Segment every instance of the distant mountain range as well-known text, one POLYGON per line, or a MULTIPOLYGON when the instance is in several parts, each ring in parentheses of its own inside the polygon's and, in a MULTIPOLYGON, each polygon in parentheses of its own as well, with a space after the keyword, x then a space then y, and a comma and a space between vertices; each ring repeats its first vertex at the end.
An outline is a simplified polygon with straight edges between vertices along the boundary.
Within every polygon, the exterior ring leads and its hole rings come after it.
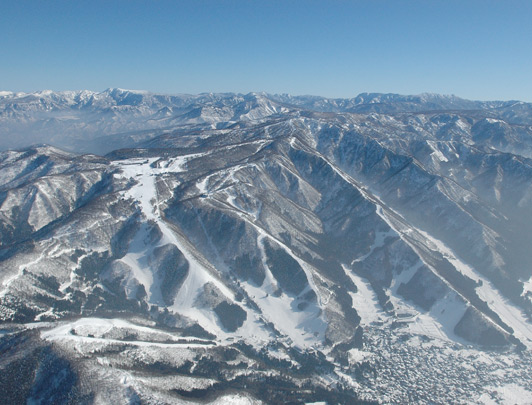
POLYGON ((178 127, 195 128, 199 130, 228 127, 262 119, 269 119, 289 113, 293 116, 305 111, 328 113, 381 114, 420 113, 449 111, 466 113, 477 119, 488 118, 502 120, 510 125, 531 126, 532 104, 514 101, 504 102, 482 102, 465 100, 457 97, 426 94, 415 96, 404 96, 393 94, 373 94, 363 93, 352 99, 330 99, 312 96, 271 95, 263 93, 235 94, 167 95, 153 94, 148 92, 118 89, 109 89, 102 92, 80 91, 20 93, 0 92, 0 149, 19 148, 41 143, 48 144, 77 152, 107 153, 118 148, 129 147, 178 127))
POLYGON ((0 344, 1 394, 13 401, 118 401, 168 403, 193 401, 257 403, 306 402, 438 402, 503 401, 509 383, 524 397, 531 393, 532 299, 532 104, 517 102, 481 102, 440 95, 362 94, 352 99, 260 94, 159 95, 146 92, 112 89, 101 92, 0 93, 0 199, 0 344), (16 380, 24 381, 22 388, 13 389, 16 380), (480 371, 472 378, 469 367, 480 371))

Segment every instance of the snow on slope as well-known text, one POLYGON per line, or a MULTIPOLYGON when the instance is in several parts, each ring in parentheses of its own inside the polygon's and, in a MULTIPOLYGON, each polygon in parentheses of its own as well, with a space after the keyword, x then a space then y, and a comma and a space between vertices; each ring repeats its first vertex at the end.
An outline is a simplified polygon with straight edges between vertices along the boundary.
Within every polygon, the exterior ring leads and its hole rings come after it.
POLYGON ((384 246, 385 241, 387 237, 393 236, 397 236, 397 233, 391 228, 385 232, 377 231, 375 237, 375 241, 370 248, 369 252, 358 258, 352 261, 351 265, 357 262, 363 262, 367 258, 372 255, 375 250, 384 246))
MULTIPOLYGON (((295 347, 303 348, 310 347, 317 347, 322 343, 327 324, 322 313, 321 308, 323 302, 320 293, 313 280, 312 273, 307 264, 296 255, 283 243, 267 233, 243 213, 238 214, 256 229, 259 234, 257 244, 260 249, 262 261, 265 271, 265 279, 261 286, 256 286, 249 282, 242 282, 241 285, 261 310, 263 318, 268 322, 273 322, 278 330, 288 338, 295 347), (294 299, 283 292, 279 297, 272 294, 277 290, 277 282, 269 269, 266 259, 263 242, 267 237, 276 243, 299 264, 305 272, 309 285, 308 289, 312 288, 316 292, 318 299, 318 304, 309 304, 305 310, 298 310, 294 299)), ((249 336, 253 336, 255 343, 259 337, 253 327, 246 331, 251 325, 247 321, 236 333, 242 337, 244 332, 249 336)), ((262 334, 260 339, 267 341, 267 337, 262 334)))
MULTIPOLYGON (((255 286, 248 282, 242 282, 241 284, 248 294, 259 307, 266 321, 273 322, 278 330, 289 338, 294 346, 302 348, 319 346, 323 340, 327 324, 322 311, 323 300, 319 289, 314 281, 315 270, 310 268, 309 264, 297 256, 288 246, 259 226, 257 221, 258 213, 249 213, 242 210, 229 193, 225 202, 234 208, 233 212, 256 230, 258 234, 257 243, 261 254, 263 266, 266 270, 266 278, 261 286, 255 286), (266 239, 273 241, 297 262, 304 271, 309 284, 308 290, 312 289, 317 295, 317 304, 311 303, 303 310, 297 309, 295 299, 283 293, 279 297, 272 295, 277 289, 277 282, 269 269, 263 244, 266 239)), ((252 166, 252 165, 236 165, 217 173, 223 173, 225 178, 236 183, 235 173, 242 168, 252 166)), ((209 189, 209 179, 214 175, 208 175, 196 184, 200 194, 211 196, 209 189)), ((264 142, 252 142, 257 143, 263 148, 264 142)), ((218 185, 217 188, 223 188, 223 185, 218 185)))
POLYGON ((60 340, 73 340, 79 343, 103 343, 107 344, 112 343, 126 343, 138 346, 170 347, 177 345, 184 347, 194 348, 210 346, 216 345, 211 341, 194 338, 179 337, 167 332, 143 326, 121 319, 87 318, 81 318, 72 322, 62 322, 56 327, 41 332, 41 337, 49 341, 60 340), (117 336, 126 331, 130 331, 137 332, 142 339, 119 339, 110 336, 117 336))
MULTIPOLYGON (((220 337, 226 339, 235 335, 229 334, 217 323, 216 314, 211 310, 205 310, 198 307, 197 300, 207 283, 214 284, 230 301, 234 301, 234 293, 228 288, 215 276, 211 270, 206 268, 192 251, 188 242, 165 222, 161 215, 155 182, 157 174, 183 171, 186 161, 199 155, 197 153, 179 157, 163 167, 152 167, 157 158, 143 159, 137 158, 114 162, 123 172, 122 176, 127 179, 134 179, 137 183, 124 193, 125 197, 130 198, 138 202, 140 208, 147 220, 155 221, 162 233, 162 237, 155 246, 142 246, 146 236, 146 228, 142 226, 130 246, 130 250, 122 260, 134 269, 135 278, 144 285, 146 291, 151 293, 150 300, 156 303, 161 299, 159 289, 147 263, 146 257, 153 248, 169 244, 175 245, 181 252, 189 264, 189 271, 170 309, 197 321, 202 327, 220 337)), ((259 321, 254 313, 246 308, 247 318, 242 326, 236 332, 237 336, 247 337, 256 342, 269 340, 270 336, 259 321)))
MULTIPOLYGON (((397 294, 397 289, 402 282, 407 283, 423 263, 420 261, 418 265, 404 271, 394 283, 390 299, 395 308, 407 314, 416 314, 409 324, 409 330, 413 332, 444 340, 464 341, 455 335, 453 331, 456 324, 463 316, 467 308, 465 304, 456 293, 449 294, 441 301, 441 306, 449 305, 452 310, 446 313, 438 306, 434 306, 429 313, 425 313, 418 307, 410 304, 397 294)), ((390 229, 387 233, 382 232, 378 233, 369 254, 354 260, 352 264, 365 259, 375 249, 383 245, 387 236, 398 236, 415 250, 409 241, 403 237, 403 230, 398 228, 397 224, 391 219, 383 208, 384 205, 377 196, 371 194, 354 179, 334 165, 330 163, 324 155, 319 156, 340 176, 347 182, 357 188, 362 195, 376 206, 376 213, 389 225, 390 229)), ((376 309, 364 304, 366 320, 375 319, 376 309)), ((371 298, 371 286, 366 285, 366 298, 371 298)), ((359 279, 359 285, 355 281, 356 286, 364 285, 364 281, 359 279)), ((359 297, 351 295, 355 299, 360 302, 359 297)), ((291 139, 291 145, 295 146, 295 141, 291 139)), ((351 272, 347 271, 348 276, 352 277, 351 272)))
POLYGON ((492 310, 498 314, 505 323, 513 329, 516 337, 529 348, 532 348, 532 326, 527 320, 526 316, 523 311, 511 303, 497 291, 491 282, 477 271, 465 263, 455 255, 453 251, 442 242, 433 237, 424 231, 418 230, 419 233, 426 238, 429 243, 429 247, 443 255, 456 269, 469 278, 480 284, 475 290, 480 298, 485 301, 492 310))
POLYGON ((279 329, 290 338, 296 347, 317 347, 322 343, 327 324, 320 308, 323 303, 320 293, 314 282, 312 274, 307 263, 294 254, 290 248, 280 241, 268 234, 261 228, 254 224, 259 234, 258 241, 263 265, 266 270, 266 276, 262 286, 256 287, 248 282, 244 283, 247 292, 255 297, 255 301, 269 320, 274 322, 279 329), (282 247, 284 251, 297 261, 305 273, 311 289, 317 293, 318 303, 309 305, 304 311, 296 310, 294 300, 283 292, 280 297, 272 295, 277 288, 277 282, 269 269, 264 248, 264 241, 267 237, 282 247))
MULTIPOLYGON (((418 250, 401 234, 414 232, 422 236, 425 240, 428 248, 439 253, 453 265, 455 269, 474 281, 481 282, 476 291, 479 297, 486 302, 491 309, 504 319, 506 324, 512 328, 516 337, 524 344, 528 347, 532 349, 532 326, 527 322, 526 317, 523 312, 500 294, 492 284, 492 283, 475 270, 458 258, 451 249, 443 243, 422 230, 416 229, 396 229, 401 238, 415 250, 418 250)), ((433 307, 430 313, 437 316, 438 321, 443 325, 446 325, 447 333, 450 333, 452 323, 461 319, 454 316, 449 317, 449 313, 442 317, 438 316, 433 307)), ((451 300, 448 304, 454 309, 455 314, 465 313, 465 308, 464 304, 457 301, 457 297, 445 297, 451 300)), ((377 212, 394 230, 398 225, 383 208, 380 204, 377 209, 377 212)), ((443 311, 439 313, 443 316, 443 311)), ((399 299, 397 302, 404 301, 399 299)), ((394 212, 394 215, 399 215, 394 212)))
POLYGON ((344 265, 343 267, 345 272, 351 279, 357 287, 358 289, 357 293, 350 293, 353 303, 353 307, 361 318, 360 325, 367 326, 376 321, 383 321, 387 316, 382 309, 379 303, 376 295, 369 282, 356 274, 344 265))
MULTIPOLYGON (((408 324, 408 330, 413 333, 424 335, 443 340, 458 342, 468 344, 465 340, 455 335, 454 330, 455 326, 461 320, 465 313, 467 308, 460 296, 453 291, 451 291, 443 298, 439 300, 433 305, 428 313, 419 313, 413 321, 408 324)), ((396 295, 392 301, 397 308, 402 308, 399 304, 400 301, 396 295)), ((402 302, 405 303, 404 299, 402 302)))
POLYGON ((438 147, 438 143, 433 141, 427 141, 427 143, 433 151, 430 155, 437 162, 448 162, 448 160, 438 147))
POLYGON ((478 397, 477 402, 482 404, 489 405, 503 404, 524 405, 530 405, 532 402, 532 391, 516 384, 511 383, 503 386, 489 386, 485 388, 489 393, 485 393, 478 397))
POLYGON ((522 295, 524 295, 528 293, 532 293, 532 277, 527 281, 523 282, 523 291, 522 295))

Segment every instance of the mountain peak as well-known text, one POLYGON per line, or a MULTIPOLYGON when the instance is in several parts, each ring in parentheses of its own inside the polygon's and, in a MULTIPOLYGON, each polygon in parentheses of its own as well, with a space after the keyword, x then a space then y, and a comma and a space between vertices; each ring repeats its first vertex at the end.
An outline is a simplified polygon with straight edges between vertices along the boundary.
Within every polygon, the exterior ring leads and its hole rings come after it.
POLYGON ((101 93, 113 95, 130 94, 146 95, 154 93, 152 93, 146 90, 135 90, 131 89, 113 88, 109 88, 105 90, 101 93))
POLYGON ((532 253, 527 238, 532 228, 532 131, 530 106, 487 104, 433 95, 406 96, 369 93, 351 99, 259 94, 207 94, 196 96, 159 96, 115 88, 100 92, 63 92, 0 100, 0 140, 21 142, 26 149, 0 152, 0 329, 2 397, 9 403, 85 402, 92 397, 107 403, 169 403, 195 401, 206 403, 353 403, 377 401, 389 403, 455 403, 499 401, 495 389, 518 391, 528 401, 532 360, 532 272, 532 253), (104 156, 70 154, 57 149, 57 144, 78 151, 112 152, 104 156), (225 398, 232 393, 246 396, 242 401, 225 398))

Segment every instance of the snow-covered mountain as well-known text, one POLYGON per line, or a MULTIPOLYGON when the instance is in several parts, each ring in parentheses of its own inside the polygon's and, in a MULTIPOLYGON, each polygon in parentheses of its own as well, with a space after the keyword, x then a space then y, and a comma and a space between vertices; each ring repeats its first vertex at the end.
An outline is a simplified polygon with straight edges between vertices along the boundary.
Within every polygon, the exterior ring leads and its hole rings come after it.
MULTIPOLYGON (((312 96, 271 95, 263 93, 236 94, 164 95, 134 90, 108 89, 102 92, 86 91, 66 91, 62 92, 44 91, 29 93, 0 92, 0 150, 25 147, 35 144, 47 144, 76 152, 86 152, 104 154, 119 148, 132 147, 140 142, 168 132, 177 127, 202 131, 206 129, 220 129, 287 114, 297 114, 303 111, 335 113, 386 114, 436 112, 463 112, 476 121, 481 119, 504 120, 508 125, 529 127, 532 123, 532 104, 519 102, 478 102, 461 99, 455 96, 424 94, 417 96, 404 96, 393 94, 361 94, 351 99, 330 99, 312 96)), ((506 129, 498 129, 494 135, 505 133, 506 129)), ((517 126, 514 131, 520 130, 517 126)))
POLYGON ((204 401, 353 403, 357 401, 406 402, 504 401, 509 390, 525 397, 532 392, 530 373, 532 341, 532 253, 529 247, 532 227, 532 133, 530 105, 516 102, 476 102, 438 95, 405 96, 366 94, 347 100, 260 94, 209 94, 197 96, 165 96, 115 89, 101 93, 83 92, 0 93, 4 134, 23 128, 54 127, 56 146, 39 145, 0 153, 0 317, 3 323, 0 339, 3 375, 0 392, 13 401, 131 401, 172 403, 200 398, 204 401), (89 151, 103 141, 105 152, 121 146, 105 156, 67 152, 56 147, 89 151), (23 389, 12 389, 16 380, 26 381, 23 389))
POLYGON ((137 142, 161 134, 166 129, 178 126, 192 127, 200 130, 258 119, 287 111, 286 109, 261 94, 252 93, 245 95, 233 94, 171 95, 160 95, 142 91, 115 89, 109 89, 102 92, 80 91, 22 93, 0 92, 0 149, 25 147, 34 144, 48 144, 73 151, 106 153, 120 147, 129 147, 137 142))

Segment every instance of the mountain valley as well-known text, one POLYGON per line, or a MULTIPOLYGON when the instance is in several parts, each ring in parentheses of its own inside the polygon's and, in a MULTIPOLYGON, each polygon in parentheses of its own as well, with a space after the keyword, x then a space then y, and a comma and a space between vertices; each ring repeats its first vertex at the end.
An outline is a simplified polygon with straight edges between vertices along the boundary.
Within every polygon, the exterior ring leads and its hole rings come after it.
POLYGON ((0 395, 11 403, 251 403, 527 403, 532 394, 532 104, 517 102, 475 102, 452 96, 365 94, 349 99, 263 94, 212 94, 171 96, 117 89, 99 92, 0 93, 0 275, 0 395))

